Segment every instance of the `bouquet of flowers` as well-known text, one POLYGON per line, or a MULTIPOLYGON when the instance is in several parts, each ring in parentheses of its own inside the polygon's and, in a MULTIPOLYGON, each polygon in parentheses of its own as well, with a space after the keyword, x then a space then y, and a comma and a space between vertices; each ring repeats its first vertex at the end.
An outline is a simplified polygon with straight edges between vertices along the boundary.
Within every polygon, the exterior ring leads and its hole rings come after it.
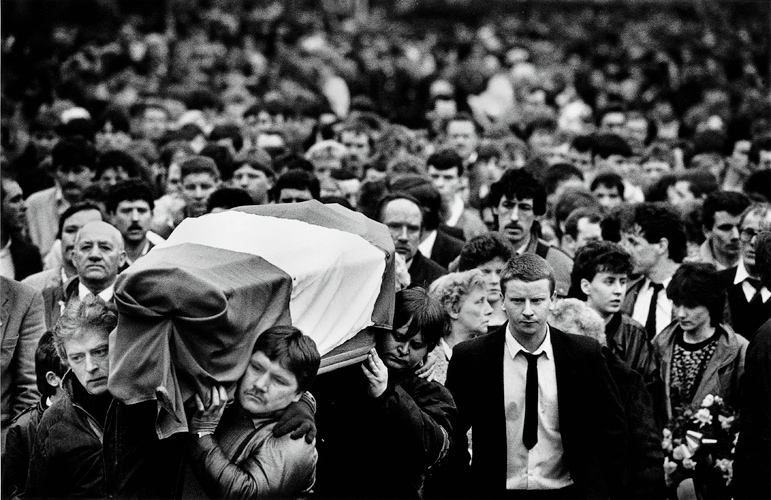
POLYGON ((735 412, 719 397, 707 395, 697 410, 689 407, 678 409, 671 429, 664 429, 662 447, 665 453, 664 469, 667 486, 676 488, 684 479, 692 478, 697 494, 701 498, 731 498, 729 488, 732 477, 733 456, 738 435, 738 421, 735 412))

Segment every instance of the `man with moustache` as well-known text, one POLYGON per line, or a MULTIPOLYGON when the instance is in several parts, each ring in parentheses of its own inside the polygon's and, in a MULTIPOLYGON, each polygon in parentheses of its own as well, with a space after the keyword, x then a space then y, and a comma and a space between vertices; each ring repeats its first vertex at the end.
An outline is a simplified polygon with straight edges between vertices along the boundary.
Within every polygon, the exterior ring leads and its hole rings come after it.
POLYGON ((119 230, 122 236, 127 258, 127 265, 130 265, 139 258, 147 254, 154 245, 148 238, 150 224, 152 220, 154 204, 151 190, 145 182, 135 179, 130 179, 117 184, 111 189, 106 206, 108 216, 113 226, 119 230))
POLYGON ((29 230, 30 239, 39 248, 41 255, 46 255, 53 245, 55 238, 60 216, 71 205, 80 201, 86 188, 92 184, 96 166, 96 149, 87 141, 79 137, 60 140, 54 148, 52 154, 52 165, 55 172, 56 185, 51 188, 31 194, 27 199, 29 230))
POLYGON ((702 219, 703 229, 706 239, 699 249, 698 255, 685 261, 711 263, 720 271, 737 265, 741 255, 741 246, 739 228, 739 223, 743 212, 751 204, 749 199, 744 193, 728 191, 716 191, 711 193, 705 198, 702 210, 702 219))
POLYGON ((760 281, 755 259, 755 243, 757 234, 762 230, 771 226, 771 204, 761 203, 750 206, 742 215, 740 221, 741 258, 736 266, 720 272, 721 283, 726 287, 727 301, 724 316, 724 321, 732 326, 737 333, 751 341, 760 326, 771 317, 771 290, 760 281))
POLYGON ((424 256, 419 250, 419 246, 424 230, 424 211, 417 199, 407 193, 394 193, 382 198, 378 208, 378 220, 388 227, 395 246, 395 251, 403 256, 407 264, 412 285, 427 288, 437 278, 447 274, 447 270, 432 260, 424 256))
POLYGON ((540 225, 537 220, 546 213, 546 193, 544 188, 532 174, 524 170, 507 170, 500 180, 492 185, 488 201, 496 218, 499 233, 507 239, 518 255, 533 253, 545 259, 552 266, 555 275, 557 296, 566 297, 570 286, 570 275, 573 264, 572 259, 559 249, 550 246, 540 238, 540 225))

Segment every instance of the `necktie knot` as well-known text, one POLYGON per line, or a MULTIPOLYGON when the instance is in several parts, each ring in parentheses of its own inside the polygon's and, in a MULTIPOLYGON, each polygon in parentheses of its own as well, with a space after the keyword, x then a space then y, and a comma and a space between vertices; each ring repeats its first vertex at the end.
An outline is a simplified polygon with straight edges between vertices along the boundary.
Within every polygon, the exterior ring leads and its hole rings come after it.
POLYGON ((538 358, 540 357, 541 353, 535 354, 529 353, 522 351, 521 352, 525 357, 529 365, 533 363, 537 363, 538 358))
POLYGON ((651 282, 650 286, 654 293, 654 294, 660 292, 664 287, 663 283, 655 283, 651 282))

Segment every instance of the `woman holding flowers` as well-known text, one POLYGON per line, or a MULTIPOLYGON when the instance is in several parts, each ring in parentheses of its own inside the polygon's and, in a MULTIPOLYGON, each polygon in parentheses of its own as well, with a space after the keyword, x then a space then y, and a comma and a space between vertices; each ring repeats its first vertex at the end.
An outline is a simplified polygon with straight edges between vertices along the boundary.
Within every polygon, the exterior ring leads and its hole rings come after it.
POLYGON ((652 343, 660 361, 660 373, 665 385, 665 398, 668 419, 671 423, 684 409, 698 407, 708 395, 719 397, 730 407, 737 408, 740 394, 740 382, 744 369, 744 362, 748 341, 732 331, 729 326, 720 324, 725 303, 725 292, 721 285, 715 268, 712 264, 696 263, 682 264, 667 286, 667 296, 673 301, 675 321, 653 339, 652 343))

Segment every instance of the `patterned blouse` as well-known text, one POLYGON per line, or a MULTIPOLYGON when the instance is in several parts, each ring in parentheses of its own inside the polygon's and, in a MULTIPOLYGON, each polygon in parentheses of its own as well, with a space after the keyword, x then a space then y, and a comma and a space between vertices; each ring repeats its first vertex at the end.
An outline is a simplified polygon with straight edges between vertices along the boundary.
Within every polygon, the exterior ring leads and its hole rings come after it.
POLYGON ((671 373, 670 397, 673 409, 684 408, 689 406, 698 387, 705 368, 715 352, 720 332, 716 330, 714 335, 704 341, 694 344, 686 343, 683 338, 683 331, 678 327, 675 336, 671 373))

